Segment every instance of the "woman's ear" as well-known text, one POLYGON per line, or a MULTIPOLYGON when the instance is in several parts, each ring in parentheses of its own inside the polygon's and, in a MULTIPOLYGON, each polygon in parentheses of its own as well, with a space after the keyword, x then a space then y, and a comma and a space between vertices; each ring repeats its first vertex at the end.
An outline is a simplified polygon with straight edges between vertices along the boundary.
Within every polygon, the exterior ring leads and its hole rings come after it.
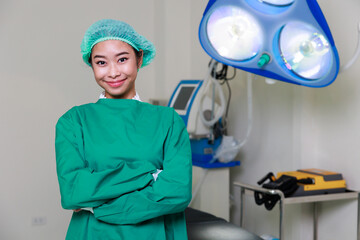
POLYGON ((139 70, 141 66, 143 61, 143 51, 141 48, 139 51, 139 55, 137 59, 138 61, 138 68, 139 70))

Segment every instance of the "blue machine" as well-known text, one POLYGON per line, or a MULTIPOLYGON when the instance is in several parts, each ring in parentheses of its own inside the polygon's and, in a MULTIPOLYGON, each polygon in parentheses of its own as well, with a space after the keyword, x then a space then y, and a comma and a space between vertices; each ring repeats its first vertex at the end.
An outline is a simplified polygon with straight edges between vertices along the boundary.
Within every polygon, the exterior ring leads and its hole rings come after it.
POLYGON ((186 126, 188 123, 188 121, 190 113, 191 108, 195 98, 196 97, 199 90, 203 83, 203 81, 201 80, 182 80, 177 86, 171 97, 168 105, 169 107, 173 107, 180 116, 184 121, 186 126))
POLYGON ((233 166, 240 165, 240 161, 234 161, 227 163, 222 163, 213 158, 215 151, 219 146, 221 144, 222 136, 214 136, 213 131, 213 126, 207 126, 203 123, 199 115, 201 111, 205 116, 220 111, 220 107, 215 103, 210 100, 210 98, 203 96, 205 90, 203 85, 204 81, 202 80, 182 80, 175 89, 169 101, 168 106, 173 107, 183 120, 187 127, 190 138, 192 153, 193 165, 208 168, 230 167, 233 166))

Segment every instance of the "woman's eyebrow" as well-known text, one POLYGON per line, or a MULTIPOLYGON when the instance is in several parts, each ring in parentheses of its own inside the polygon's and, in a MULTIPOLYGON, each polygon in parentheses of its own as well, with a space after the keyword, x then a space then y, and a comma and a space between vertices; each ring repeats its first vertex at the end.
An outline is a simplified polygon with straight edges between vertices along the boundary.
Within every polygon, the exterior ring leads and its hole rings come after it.
POLYGON ((128 52, 124 51, 125 52, 121 52, 115 55, 117 57, 122 55, 129 54, 128 52))
MULTIPOLYGON (((124 51, 125 52, 121 52, 115 55, 117 57, 122 55, 129 54, 128 52, 124 51)), ((94 59, 97 58, 107 58, 105 56, 101 55, 96 55, 95 54, 94 59)))
POLYGON ((97 58, 105 58, 105 56, 100 55, 96 55, 95 54, 94 59, 97 58))

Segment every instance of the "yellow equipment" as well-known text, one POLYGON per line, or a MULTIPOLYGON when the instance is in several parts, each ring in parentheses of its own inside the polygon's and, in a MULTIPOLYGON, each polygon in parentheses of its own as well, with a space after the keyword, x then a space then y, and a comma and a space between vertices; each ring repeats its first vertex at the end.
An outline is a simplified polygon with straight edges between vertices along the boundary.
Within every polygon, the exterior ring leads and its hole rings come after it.
POLYGON ((298 188, 290 197, 299 196, 303 196, 321 194, 337 193, 346 191, 346 183, 341 174, 336 172, 327 171, 319 169, 312 168, 310 169, 303 169, 295 171, 284 172, 280 172, 276 175, 278 179, 283 175, 291 176, 297 179, 298 188))

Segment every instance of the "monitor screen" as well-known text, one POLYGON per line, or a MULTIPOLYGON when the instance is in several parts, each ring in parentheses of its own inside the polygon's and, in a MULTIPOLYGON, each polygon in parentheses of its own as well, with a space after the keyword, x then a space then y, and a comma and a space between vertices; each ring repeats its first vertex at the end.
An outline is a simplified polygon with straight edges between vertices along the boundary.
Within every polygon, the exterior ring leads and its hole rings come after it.
POLYGON ((176 110, 186 110, 189 101, 193 93, 197 86, 184 86, 182 87, 181 87, 177 95, 177 97, 173 105, 173 108, 176 110))

